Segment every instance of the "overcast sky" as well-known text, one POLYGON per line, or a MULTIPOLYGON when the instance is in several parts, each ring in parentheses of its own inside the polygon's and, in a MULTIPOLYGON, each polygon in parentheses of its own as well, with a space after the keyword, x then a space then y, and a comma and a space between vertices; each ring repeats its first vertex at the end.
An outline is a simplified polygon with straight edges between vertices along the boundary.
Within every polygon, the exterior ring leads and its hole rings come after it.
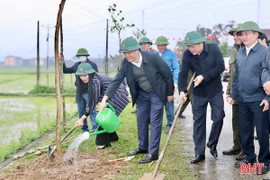
MULTIPOLYGON (((130 24, 134 23, 139 29, 145 29, 149 38, 154 41, 158 36, 163 35, 171 39, 169 47, 173 48, 176 41, 172 39, 184 38, 186 33, 195 29, 199 24, 203 27, 211 28, 218 23, 227 24, 233 20, 237 23, 239 23, 251 20, 257 22, 262 29, 270 28, 270 17, 269 19, 270 4, 270 0, 167 0, 120 0, 116 1, 106 0, 67 0, 63 12, 64 50, 65 58, 72 58, 76 53, 77 49, 84 47, 89 51, 91 57, 101 57, 105 56, 106 19, 109 18, 109 26, 113 24, 107 9, 112 3, 117 3, 117 9, 121 9, 125 18, 124 22, 130 24)), ((49 51, 49 56, 54 56, 54 38, 56 19, 59 6, 60 0, 0 0, 0 32, 1 36, 0 51, 0 61, 4 60, 5 56, 9 55, 20 56, 26 58, 31 58, 36 57, 37 25, 38 19, 40 23, 40 57, 44 59, 47 55, 47 44, 46 40, 47 32, 47 26, 50 26, 49 51)), ((109 33, 109 54, 115 55, 118 50, 118 38, 116 33, 109 33)), ((121 34, 122 39, 132 36, 132 29, 127 29, 121 34)))

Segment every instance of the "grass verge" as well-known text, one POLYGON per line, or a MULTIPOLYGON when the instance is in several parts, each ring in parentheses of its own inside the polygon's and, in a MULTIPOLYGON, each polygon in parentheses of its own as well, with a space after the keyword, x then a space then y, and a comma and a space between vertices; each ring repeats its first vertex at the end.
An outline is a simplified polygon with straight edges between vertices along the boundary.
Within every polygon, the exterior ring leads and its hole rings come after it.
MULTIPOLYGON (((185 159, 187 158, 184 153, 184 145, 187 139, 184 134, 181 133, 182 127, 178 123, 174 130, 174 132, 171 138, 162 162, 158 172, 166 175, 165 179, 169 180, 192 179, 196 179, 194 172, 190 169, 189 164, 185 159)), ((109 153, 112 148, 116 149, 116 153, 109 155, 111 156, 103 157, 107 160, 110 160, 125 156, 127 152, 134 150, 138 146, 137 129, 136 115, 130 113, 135 109, 129 104, 125 109, 120 116, 121 121, 121 125, 117 131, 119 137, 119 141, 113 142, 111 147, 103 150, 104 155, 109 153)), ((138 164, 139 160, 143 158, 145 154, 135 156, 135 158, 116 167, 120 175, 113 179, 139 179, 147 172, 153 172, 156 164, 156 161, 150 168, 148 164, 138 164)), ((95 144, 95 136, 91 136, 88 140, 84 141, 80 146, 79 150, 85 152, 90 151, 95 152, 96 145, 95 144)), ((160 152, 167 138, 167 134, 164 133, 165 127, 167 122, 165 117, 164 117, 162 134, 160 148, 160 152)), ((29 155, 19 160, 22 162, 27 162, 32 160, 36 156, 29 155)), ((78 136, 82 131, 78 128, 73 132, 71 136, 78 136)), ((10 167, 4 170, 0 170, 0 172, 9 172, 13 168, 10 167)), ((68 145, 63 145, 64 150, 68 148, 68 145)), ((16 169, 16 164, 12 166, 16 169)), ((52 141, 52 138, 47 142, 52 141)), ((68 126, 70 128, 73 124, 68 126)))

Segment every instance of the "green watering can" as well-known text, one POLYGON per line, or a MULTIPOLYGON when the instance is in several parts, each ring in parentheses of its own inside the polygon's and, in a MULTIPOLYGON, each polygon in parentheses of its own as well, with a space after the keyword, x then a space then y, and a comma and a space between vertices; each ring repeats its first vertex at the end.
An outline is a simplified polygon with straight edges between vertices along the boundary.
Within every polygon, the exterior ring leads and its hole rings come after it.
POLYGON ((105 104, 111 108, 106 108, 102 111, 98 113, 96 117, 96 121, 99 126, 96 128, 95 132, 89 134, 91 137, 91 135, 95 135, 105 133, 111 133, 117 130, 120 124, 120 120, 118 116, 116 115, 115 110, 109 103, 107 103, 105 104), (99 131, 98 132, 99 127, 100 126, 104 129, 99 131))

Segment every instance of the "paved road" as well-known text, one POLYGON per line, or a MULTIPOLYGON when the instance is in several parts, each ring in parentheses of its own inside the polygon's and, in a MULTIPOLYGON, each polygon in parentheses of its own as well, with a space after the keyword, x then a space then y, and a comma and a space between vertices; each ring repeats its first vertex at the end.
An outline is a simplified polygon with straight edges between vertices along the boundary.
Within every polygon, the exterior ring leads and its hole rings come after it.
MULTIPOLYGON (((219 157, 215 158, 211 155, 208 148, 206 148, 206 160, 203 162, 194 165, 190 164, 190 166, 196 173, 200 179, 223 180, 229 180, 256 179, 254 180, 270 179, 270 172, 264 175, 244 174, 240 174, 240 169, 234 167, 235 159, 236 156, 223 156, 222 151, 230 149, 232 146, 232 136, 231 113, 231 106, 225 101, 225 110, 226 116, 224 120, 223 128, 221 133, 219 143, 217 147, 219 157)), ((193 121, 192 117, 191 106, 189 105, 183 114, 187 117, 184 119, 178 119, 178 123, 181 123, 184 127, 184 133, 188 135, 187 142, 185 148, 185 152, 188 157, 187 162, 189 163, 194 156, 194 146, 192 137, 193 125, 193 121)), ((212 122, 210 118, 211 114, 210 108, 208 106, 207 115, 207 138, 209 137, 209 133, 211 126, 212 122)), ((258 143, 255 139, 256 150, 258 155, 258 143)), ((223 83, 224 90, 228 83, 223 83)), ((177 105, 177 99, 176 101, 177 105)))

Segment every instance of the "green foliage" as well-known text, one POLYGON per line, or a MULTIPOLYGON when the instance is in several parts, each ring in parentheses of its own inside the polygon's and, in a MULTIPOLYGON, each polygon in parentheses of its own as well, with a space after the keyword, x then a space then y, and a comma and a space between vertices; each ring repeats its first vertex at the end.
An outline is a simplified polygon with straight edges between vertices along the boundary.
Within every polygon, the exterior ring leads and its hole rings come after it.
POLYGON ((230 55, 230 53, 229 48, 227 43, 222 43, 224 44, 219 45, 219 47, 223 57, 229 57, 230 55))
MULTIPOLYGON (((31 90, 27 93, 30 95, 34 95, 55 94, 56 92, 55 88, 54 87, 50 87, 43 85, 39 85, 41 86, 36 85, 34 88, 34 89, 31 90)), ((66 89, 68 90, 64 90, 65 95, 75 95, 76 91, 75 93, 75 90, 74 90, 66 89)))
MULTIPOLYGON (((186 135, 178 132, 182 130, 176 125, 173 136, 172 136, 168 147, 167 148, 166 154, 163 159, 162 164, 159 169, 159 172, 166 174, 166 179, 196 179, 188 164, 185 159, 184 150, 185 152, 184 145, 186 142, 186 135)), ((136 115, 129 112, 134 111, 135 107, 132 107, 131 102, 124 110, 120 115, 121 123, 117 132, 119 139, 118 141, 111 143, 112 146, 103 150, 104 154, 108 154, 103 157, 107 160, 116 159, 120 157, 120 155, 126 154, 128 152, 132 151, 138 147, 137 130, 137 126, 136 115), (112 148, 116 150, 117 153, 105 153, 111 151, 112 148)), ((146 154, 140 154, 135 156, 132 160, 127 162, 126 166, 120 166, 116 167, 121 175, 125 175, 125 179, 140 179, 145 172, 154 172, 155 164, 149 168, 149 164, 142 164, 138 165, 138 161, 140 161, 146 154)), ((82 143, 79 148, 82 151, 95 151, 96 146, 95 143, 95 136, 90 136, 90 138, 82 143)), ((167 123, 166 118, 164 113, 162 137, 161 135, 160 152, 168 136, 164 132, 167 123)), ((119 179, 116 176, 115 179, 119 179)))
POLYGON ((51 94, 56 92, 55 89, 55 88, 45 86, 41 85, 39 86, 37 85, 33 88, 35 89, 30 90, 28 94, 51 94))
POLYGON ((136 26, 133 24, 129 24, 123 25, 123 21, 126 19, 122 16, 122 10, 117 11, 116 7, 118 6, 114 3, 114 4, 109 6, 108 11, 110 13, 112 20, 112 21, 114 25, 112 27, 111 25, 110 31, 113 32, 117 31, 120 35, 120 32, 126 28, 127 27, 132 27, 136 26))
POLYGON ((146 33, 145 29, 140 30, 139 28, 136 28, 136 31, 133 31, 133 35, 135 36, 135 39, 139 39, 146 36, 147 32, 146 33))

